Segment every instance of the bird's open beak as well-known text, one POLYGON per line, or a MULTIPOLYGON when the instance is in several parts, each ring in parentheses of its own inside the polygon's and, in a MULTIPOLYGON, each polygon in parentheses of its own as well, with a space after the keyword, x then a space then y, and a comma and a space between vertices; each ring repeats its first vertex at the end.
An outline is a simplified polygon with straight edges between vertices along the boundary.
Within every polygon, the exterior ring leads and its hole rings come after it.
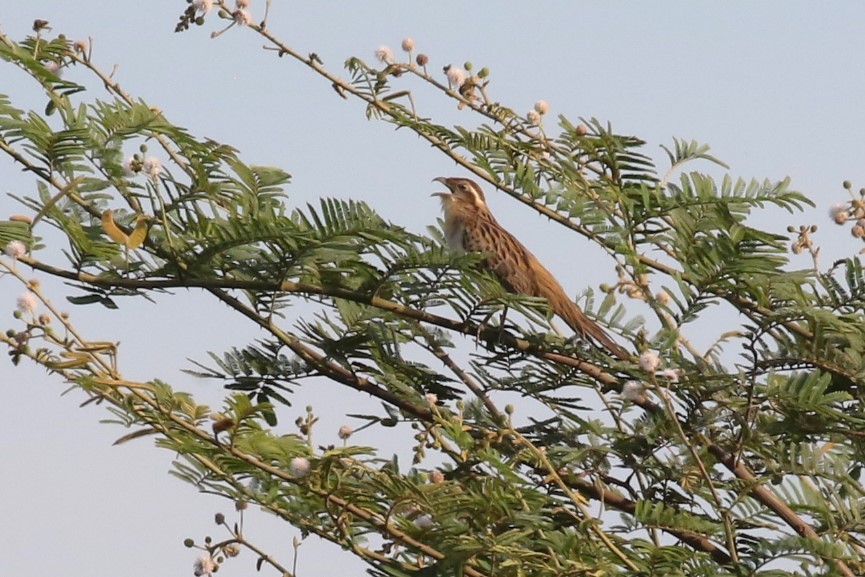
POLYGON ((449 183, 449 179, 445 177, 437 177, 432 180, 432 182, 438 182, 444 185, 448 190, 448 192, 440 192, 432 193, 431 196, 439 196, 441 197, 446 196, 452 193, 452 189, 449 183))

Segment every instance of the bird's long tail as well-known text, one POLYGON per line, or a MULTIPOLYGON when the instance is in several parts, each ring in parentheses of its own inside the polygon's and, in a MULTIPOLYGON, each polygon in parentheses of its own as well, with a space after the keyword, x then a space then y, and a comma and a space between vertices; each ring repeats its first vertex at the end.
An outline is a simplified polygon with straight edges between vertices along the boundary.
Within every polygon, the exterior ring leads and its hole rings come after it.
POLYGON ((625 361, 629 360, 631 356, 625 349, 615 342, 603 328, 594 321, 588 317, 572 302, 568 299, 566 303, 561 303, 561 307, 555 307, 556 311, 569 326, 577 333, 582 336, 590 339, 607 350, 612 354, 621 360, 625 361))

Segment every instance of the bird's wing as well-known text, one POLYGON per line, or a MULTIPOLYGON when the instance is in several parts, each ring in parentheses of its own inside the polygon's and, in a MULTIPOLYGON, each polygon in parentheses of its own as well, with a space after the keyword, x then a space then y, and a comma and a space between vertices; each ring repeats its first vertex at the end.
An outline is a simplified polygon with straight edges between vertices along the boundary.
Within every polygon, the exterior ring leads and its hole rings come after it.
POLYGON ((472 226, 466 226, 464 236, 464 246, 467 251, 484 253, 488 254, 485 264, 495 274, 508 291, 529 296, 539 296, 537 284, 528 272, 535 266, 539 264, 537 260, 525 246, 493 220, 484 218, 479 220, 472 226))
POLYGON ((524 245, 502 227, 491 217, 479 219, 473 226, 465 226, 463 243, 466 251, 488 253, 486 265, 495 274, 506 289, 512 292, 529 296, 546 298, 553 311, 559 316, 577 333, 596 342, 621 359, 626 360, 630 357, 621 346, 617 344, 601 326, 587 316, 569 297, 556 279, 524 245))

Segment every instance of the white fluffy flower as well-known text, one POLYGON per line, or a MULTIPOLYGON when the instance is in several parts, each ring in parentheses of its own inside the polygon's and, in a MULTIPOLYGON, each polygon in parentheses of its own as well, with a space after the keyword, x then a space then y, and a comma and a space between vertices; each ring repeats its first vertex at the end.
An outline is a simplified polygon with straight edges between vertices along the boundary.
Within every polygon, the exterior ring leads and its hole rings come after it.
POLYGON ((236 24, 243 26, 249 25, 252 21, 252 15, 248 10, 244 9, 237 9, 233 14, 233 19, 236 24))
POLYGON ((666 369, 660 374, 665 378, 674 383, 679 382, 679 371, 675 369, 666 369))
POLYGON ((433 527, 433 522, 432 518, 428 515, 423 514, 417 517, 413 522, 416 527, 420 529, 427 529, 433 527))
POLYGON ((840 204, 836 204, 831 207, 829 212, 830 216, 836 224, 840 225, 845 223, 848 217, 848 206, 842 203, 840 204))
POLYGON ((389 64, 395 61, 393 52, 390 47, 383 45, 377 48, 375 52, 375 57, 383 64, 389 64))
POLYGON ((211 11, 213 4, 213 0, 195 0, 191 3, 197 12, 201 12, 203 14, 207 14, 211 11))
POLYGON ((131 156, 124 160, 122 165, 123 171, 126 176, 133 176, 139 172, 141 168, 140 163, 133 157, 131 156))
POLYGON ((622 394, 621 392, 623 398, 630 401, 636 401, 642 398, 644 390, 643 384, 641 382, 634 380, 629 380, 623 385, 622 394))
POLYGON ((446 75, 449 83, 452 87, 457 88, 461 87, 465 83, 466 79, 466 72, 462 68, 451 66, 447 69, 446 75))
POLYGON ((29 291, 19 295, 16 304, 17 308, 20 312, 34 314, 38 307, 39 301, 35 294, 29 291))
POLYGON ((338 434, 339 438, 344 440, 349 438, 353 433, 352 427, 346 424, 347 425, 342 425, 339 429, 338 434))
POLYGON ((639 365, 642 370, 653 374, 660 366, 660 359, 656 353, 652 351, 647 351, 639 356, 639 365))
POLYGON ((211 577, 217 569, 217 565, 213 558, 208 555, 206 556, 202 556, 197 559, 194 564, 194 575, 197 577, 202 577, 204 576, 211 577))
POLYGON ((26 254, 27 248, 25 244, 21 241, 13 240, 8 243, 5 248, 4 251, 7 257, 14 259, 18 259, 26 254))
POLYGON ((289 464, 289 471, 294 478, 303 478, 310 472, 310 462, 307 458, 301 457, 294 457, 289 464))
POLYGON ((549 110, 549 104, 543 100, 538 100, 534 105, 534 109, 538 114, 542 115, 546 114, 549 110))
POLYGON ((162 169, 161 161, 157 158, 152 156, 144 159, 142 164, 142 168, 151 178, 156 179, 159 175, 162 169))
POLYGON ((401 46, 402 50, 406 52, 412 52, 415 48, 415 43, 413 39, 409 37, 402 40, 401 46))
POLYGON ((432 393, 427 393, 425 396, 426 401, 431 405, 436 405, 438 401, 438 398, 436 394, 432 393))
POLYGON ((531 110, 527 113, 526 117, 529 123, 538 126, 541 122, 541 116, 536 110, 531 110))
POLYGON ((236 7, 240 9, 248 8, 249 4, 249 0, 236 0, 236 7))

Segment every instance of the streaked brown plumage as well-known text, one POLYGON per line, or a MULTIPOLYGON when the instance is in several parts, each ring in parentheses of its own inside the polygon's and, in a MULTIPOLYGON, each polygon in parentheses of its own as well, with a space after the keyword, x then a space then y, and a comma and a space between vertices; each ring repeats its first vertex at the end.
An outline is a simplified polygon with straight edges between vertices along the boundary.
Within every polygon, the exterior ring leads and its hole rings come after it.
POLYGON ((450 192, 434 193, 441 199, 444 215, 444 231, 449 246, 452 250, 473 252, 490 253, 484 264, 494 273, 509 291, 529 296, 546 298, 554 312, 564 320, 576 333, 597 343, 622 360, 629 359, 628 353, 619 345, 596 323, 587 317, 567 295, 559 283, 528 249, 498 223, 489 210, 481 187, 471 179, 439 177, 433 180, 445 185, 450 192))

